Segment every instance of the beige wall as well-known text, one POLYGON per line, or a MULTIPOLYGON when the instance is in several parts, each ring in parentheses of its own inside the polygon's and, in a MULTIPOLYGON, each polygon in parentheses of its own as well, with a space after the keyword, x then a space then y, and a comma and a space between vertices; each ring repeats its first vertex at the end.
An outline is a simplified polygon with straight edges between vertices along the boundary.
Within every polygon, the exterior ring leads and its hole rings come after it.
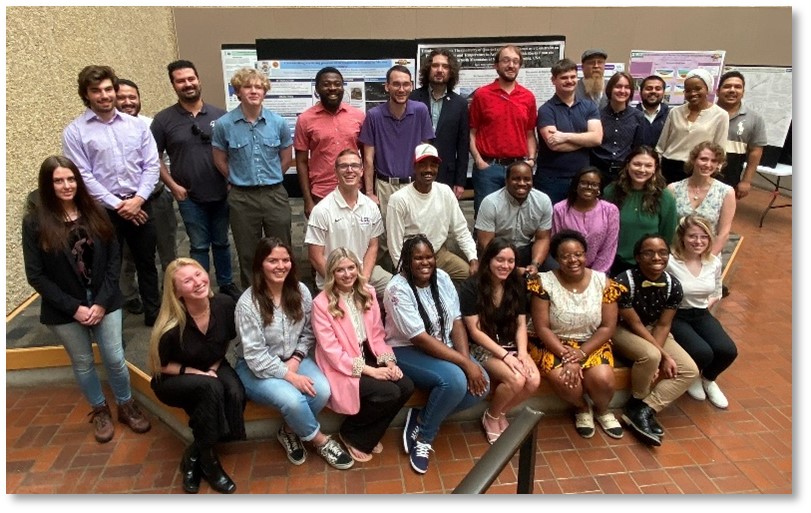
POLYGON ((345 8, 341 9, 312 8, 26 7, 7 8, 7 149, 6 186, 7 312, 22 302, 32 291, 25 281, 20 244, 20 224, 25 195, 35 187, 38 167, 45 156, 60 151, 60 131, 84 109, 76 91, 76 75, 82 67, 90 63, 111 65, 120 76, 135 80, 141 88, 145 114, 150 115, 176 100, 166 78, 165 64, 178 57, 195 61, 209 102, 224 104, 219 52, 221 43, 252 43, 258 38, 413 38, 520 35, 564 35, 567 39, 566 55, 577 59, 585 47, 600 46, 607 50, 611 60, 627 61, 630 49, 663 50, 726 50, 728 64, 792 65, 792 12, 790 7, 746 8, 638 8, 439 8, 426 15, 426 9, 345 8))

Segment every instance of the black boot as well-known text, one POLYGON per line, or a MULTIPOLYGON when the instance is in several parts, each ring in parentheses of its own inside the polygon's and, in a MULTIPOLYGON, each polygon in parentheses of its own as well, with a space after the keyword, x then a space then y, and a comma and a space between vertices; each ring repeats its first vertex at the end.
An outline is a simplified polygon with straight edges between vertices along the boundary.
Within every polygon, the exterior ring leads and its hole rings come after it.
POLYGON ((214 490, 219 492, 228 494, 232 493, 237 489, 235 484, 222 468, 220 463, 212 447, 200 448, 200 457, 199 462, 202 475, 214 490))
POLYGON ((194 494, 198 493, 201 479, 201 472, 199 458, 199 449, 194 442, 185 449, 180 465, 180 469, 183 480, 183 488, 185 492, 194 494))
POLYGON ((632 397, 625 406, 622 418, 632 429, 645 444, 656 446, 661 446, 661 439, 653 431, 650 423, 650 419, 654 412, 649 406, 642 401, 632 397))

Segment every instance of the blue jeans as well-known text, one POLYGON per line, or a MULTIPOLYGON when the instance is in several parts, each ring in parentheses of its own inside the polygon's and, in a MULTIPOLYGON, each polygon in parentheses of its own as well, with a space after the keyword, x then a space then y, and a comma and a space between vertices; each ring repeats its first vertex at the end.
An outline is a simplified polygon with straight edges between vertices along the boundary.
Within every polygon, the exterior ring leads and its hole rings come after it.
POLYGON ((533 179, 533 184, 535 188, 546 194, 550 199, 553 205, 558 202, 567 198, 569 186, 571 181, 571 177, 566 177, 552 176, 542 170, 537 170, 533 179))
POLYGON ((84 326, 77 322, 57 325, 48 325, 48 327, 61 341, 71 360, 73 372, 84 396, 93 407, 99 406, 105 403, 105 399, 98 374, 95 367, 92 342, 96 342, 116 401, 120 404, 131 399, 130 379, 122 343, 122 310, 118 309, 105 315, 97 326, 84 326))
MULTIPOLYGON (((420 414, 419 429, 419 438, 426 443, 432 443, 438 432, 441 424, 449 415, 466 409, 485 399, 489 392, 489 385, 486 393, 481 396, 474 396, 468 390, 467 377, 460 367, 451 362, 433 357, 413 346, 393 348, 398 365, 413 382, 417 388, 430 390, 428 400, 420 414)), ((490 381, 486 371, 482 369, 482 373, 490 381)))
POLYGON ((297 373, 311 378, 317 394, 313 397, 302 393, 286 380, 277 378, 257 378, 250 369, 243 358, 238 358, 235 367, 237 373, 245 388, 247 397, 251 400, 280 410, 286 424, 304 441, 311 441, 320 430, 320 425, 316 417, 326 404, 330 396, 330 388, 327 379, 312 359, 308 357, 301 362, 297 373))
POLYGON ((196 202, 190 199, 178 201, 178 209, 185 226, 189 239, 191 257, 203 266, 204 270, 209 271, 209 246, 213 255, 217 285, 222 286, 233 283, 230 243, 228 239, 229 207, 226 199, 210 202, 196 202))
POLYGON ((477 216, 478 211, 482 201, 486 196, 504 187, 505 183, 506 167, 499 164, 493 164, 482 170, 475 168, 472 171, 472 181, 474 192, 474 217, 477 216))

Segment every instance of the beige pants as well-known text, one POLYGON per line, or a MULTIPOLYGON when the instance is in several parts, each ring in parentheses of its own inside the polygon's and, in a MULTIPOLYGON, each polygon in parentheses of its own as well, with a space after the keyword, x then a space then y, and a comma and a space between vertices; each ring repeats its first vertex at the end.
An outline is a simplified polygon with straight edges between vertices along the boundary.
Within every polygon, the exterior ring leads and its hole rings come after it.
POLYGON ((461 257, 450 251, 443 245, 436 253, 436 263, 437 267, 447 272, 452 280, 457 281, 462 281, 468 278, 470 269, 469 264, 461 257))
POLYGON ((699 374, 699 370, 692 359, 673 338, 669 333, 662 348, 677 364, 677 376, 669 379, 661 378, 654 384, 653 379, 661 360, 661 351, 650 342, 621 326, 617 326, 616 331, 613 337, 614 351, 634 361, 631 373, 631 383, 632 393, 635 398, 642 400, 656 412, 660 411, 683 394, 699 374))

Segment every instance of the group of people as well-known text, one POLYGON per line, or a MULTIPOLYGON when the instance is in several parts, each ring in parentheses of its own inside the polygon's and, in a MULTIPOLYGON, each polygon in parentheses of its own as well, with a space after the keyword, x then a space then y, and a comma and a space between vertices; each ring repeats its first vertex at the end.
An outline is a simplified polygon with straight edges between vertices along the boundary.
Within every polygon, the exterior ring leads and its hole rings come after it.
POLYGON ((659 76, 644 79, 638 109, 628 108, 635 86, 631 76, 620 72, 604 83, 605 52, 595 48, 582 54, 584 78, 577 81, 575 63, 564 58, 552 67, 553 97, 537 110, 534 95, 516 82, 523 60, 520 48, 508 44, 494 56, 497 78, 467 100, 453 92, 460 68, 452 52, 432 50, 420 70, 420 88, 414 91, 409 69, 395 64, 386 74, 387 101, 365 113, 344 103, 343 77, 337 68, 323 68, 314 79, 320 101, 297 118, 294 138, 284 120, 263 105, 271 82, 259 70, 243 68, 230 81, 241 103, 229 113, 203 102, 196 67, 187 60, 166 66, 178 103, 142 120, 138 88, 106 66, 86 66, 78 76, 78 92, 87 109, 63 131, 64 155, 47 157, 40 168, 37 193, 22 226, 27 280, 42 297, 41 319, 66 346, 100 444, 111 440, 116 430, 94 365, 92 341, 98 344, 118 408, 118 420, 140 434, 151 426, 132 398, 122 339, 122 308, 141 312, 152 330, 149 358, 154 392, 162 402, 185 410, 194 439, 180 460, 184 491, 197 493, 202 478, 223 494, 237 489, 218 461, 216 443, 246 438, 243 414, 247 399, 279 409, 284 421, 275 435, 293 465, 306 462, 308 444, 332 467, 344 470, 381 452, 383 434, 417 387, 429 391, 425 406, 407 410, 402 444, 416 473, 426 473, 435 436, 446 417, 490 398, 480 420, 487 442, 494 443, 509 426, 508 413, 538 390, 542 375, 575 410, 576 431, 591 438, 597 422, 609 437, 621 438, 624 429, 608 408, 614 393, 614 350, 632 361, 632 395, 621 417, 647 444, 660 445, 664 432, 654 416, 684 392, 724 409, 729 404, 715 380, 736 359, 735 345, 709 310, 721 297, 721 252, 730 232, 736 199, 746 196, 762 143, 762 119, 742 107, 743 76, 734 71, 720 77, 718 106, 707 101, 713 78, 704 70, 692 70, 685 80, 685 105, 668 110, 659 76), (291 210, 282 175, 294 162, 304 199, 305 241, 317 291, 302 284, 291 243, 291 210), (159 240, 176 237, 156 207, 174 198, 190 239, 189 257, 161 254, 164 277, 161 294, 155 258, 159 240), (471 156, 473 163, 475 238, 459 205, 471 156), (140 302, 122 295, 122 247, 135 266, 140 302), (325 406, 345 416, 336 437, 323 433, 317 417, 325 406), (240 265, 240 288, 233 280, 228 232, 229 223, 240 265), (218 294, 209 279, 209 253, 213 255, 218 294), (738 119, 735 139, 726 140, 730 118, 738 119), (738 169, 721 174, 728 156, 738 169))

